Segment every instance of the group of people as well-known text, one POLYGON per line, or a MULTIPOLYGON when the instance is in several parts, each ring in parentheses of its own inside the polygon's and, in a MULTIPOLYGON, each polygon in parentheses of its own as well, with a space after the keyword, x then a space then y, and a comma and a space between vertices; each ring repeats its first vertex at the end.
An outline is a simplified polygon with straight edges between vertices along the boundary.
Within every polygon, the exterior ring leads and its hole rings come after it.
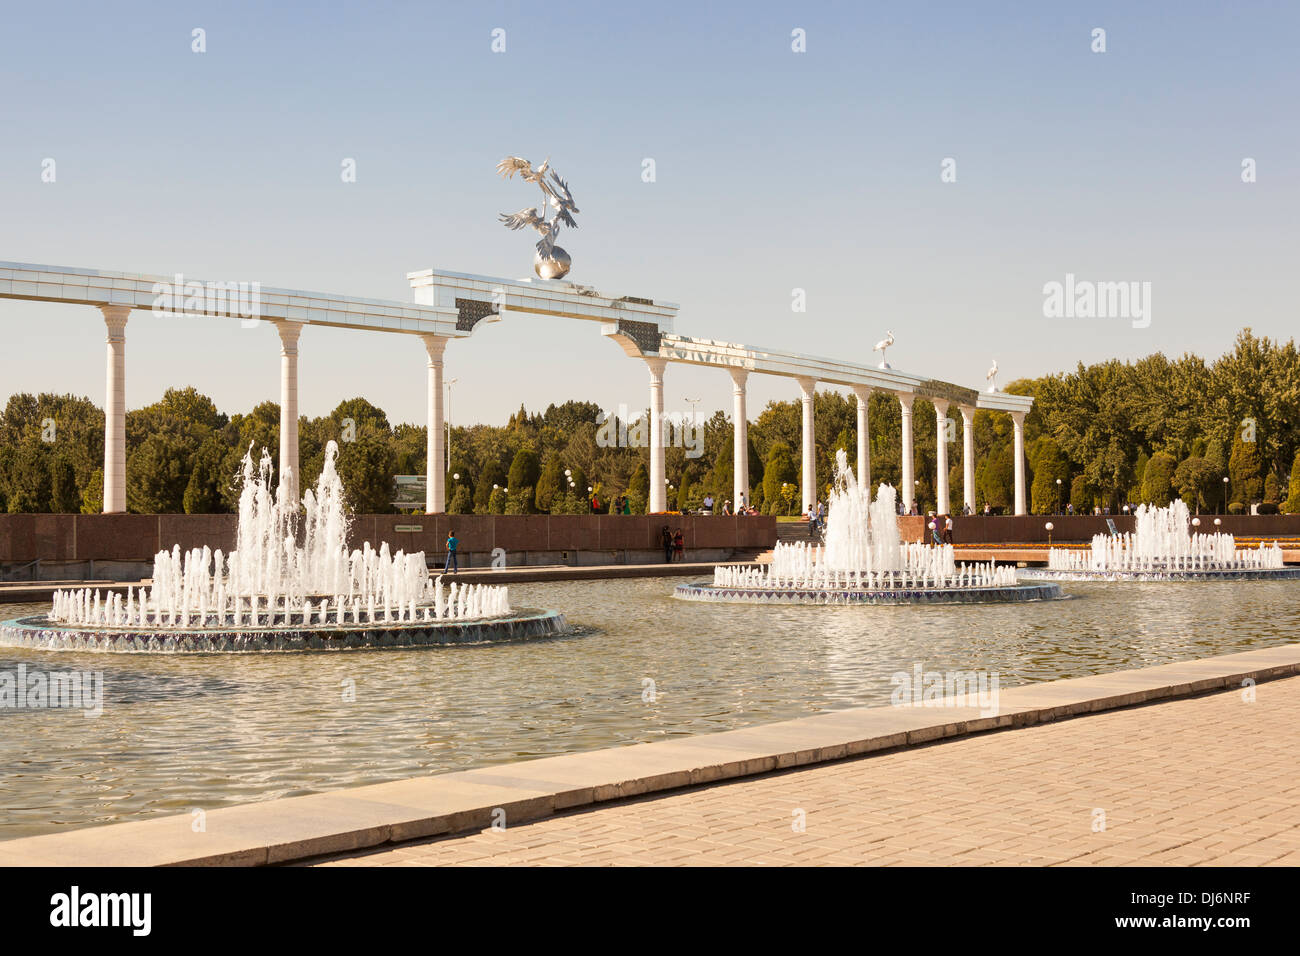
MULTIPOLYGON (((608 511, 609 514, 624 515, 631 515, 630 499, 625 495, 621 495, 615 497, 608 511)), ((606 513, 601 511, 601 504, 598 496, 593 495, 591 502, 592 513, 597 514, 606 513)))
POLYGON ((927 526, 930 531, 933 543, 937 545, 946 544, 953 544, 953 533, 954 523, 951 515, 941 515, 930 511, 927 526))
MULTIPOLYGON (((731 500, 727 499, 723 501, 720 507, 716 504, 716 499, 710 494, 706 494, 698 514, 707 515, 719 514, 723 516, 756 516, 761 514, 759 509, 747 505, 743 496, 738 505, 733 508, 731 500)), ((690 514, 689 510, 683 509, 682 514, 690 514)))
POLYGON ((681 527, 671 532, 668 525, 663 525, 661 533, 661 540, 664 553, 664 559, 666 563, 684 560, 684 537, 681 527))

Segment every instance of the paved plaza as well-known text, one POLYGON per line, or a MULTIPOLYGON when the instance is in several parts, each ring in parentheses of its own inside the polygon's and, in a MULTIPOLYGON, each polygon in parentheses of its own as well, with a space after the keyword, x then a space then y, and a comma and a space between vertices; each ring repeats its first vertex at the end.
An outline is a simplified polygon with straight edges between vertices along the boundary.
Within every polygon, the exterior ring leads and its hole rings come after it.
POLYGON ((1298 865, 1300 853, 1300 676, 1258 684, 1253 702, 1235 690, 990 733, 872 756, 598 806, 525 824, 331 859, 318 866, 553 865, 1298 865))

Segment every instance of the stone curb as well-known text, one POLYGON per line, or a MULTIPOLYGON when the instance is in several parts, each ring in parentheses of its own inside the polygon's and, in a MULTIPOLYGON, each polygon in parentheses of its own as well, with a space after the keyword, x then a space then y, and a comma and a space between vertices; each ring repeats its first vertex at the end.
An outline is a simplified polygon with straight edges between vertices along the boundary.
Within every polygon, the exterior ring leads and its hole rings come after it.
POLYGON ((1300 643, 1210 658, 1000 690, 999 711, 989 714, 968 706, 919 706, 856 708, 714 734, 539 759, 218 809, 207 813, 203 831, 195 832, 190 814, 168 816, 0 842, 0 866, 74 866, 261 865, 281 863, 487 828, 499 819, 512 826, 583 806, 951 739, 975 733, 1024 727, 1055 720, 1238 687, 1247 679, 1261 682, 1300 674, 1300 643))

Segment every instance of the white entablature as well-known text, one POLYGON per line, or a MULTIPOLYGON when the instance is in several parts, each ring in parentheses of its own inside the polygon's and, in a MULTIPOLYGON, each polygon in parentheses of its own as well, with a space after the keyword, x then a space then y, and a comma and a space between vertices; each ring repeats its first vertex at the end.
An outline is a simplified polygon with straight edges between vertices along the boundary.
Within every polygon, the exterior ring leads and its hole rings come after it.
MULTIPOLYGON (((105 469, 105 512, 125 511, 124 430, 125 329, 131 310, 271 321, 279 334, 281 355, 281 472, 296 481, 298 341, 302 326, 313 325, 418 335, 428 354, 428 513, 443 511, 443 361, 446 342, 470 336, 479 321, 495 321, 504 312, 522 312, 600 322, 602 333, 649 368, 651 390, 651 511, 666 510, 663 435, 663 372, 669 362, 726 368, 733 382, 736 462, 734 496, 739 506, 748 492, 745 397, 747 375, 755 373, 791 378, 799 385, 803 406, 803 503, 806 509, 816 502, 813 430, 813 397, 817 383, 851 387, 858 398, 858 475, 870 480, 866 399, 873 390, 894 393, 902 406, 902 501, 913 501, 911 412, 914 397, 931 398, 942 430, 950 407, 959 409, 964 422, 965 502, 974 507, 972 417, 976 408, 1011 413, 1015 430, 1016 513, 1025 513, 1023 425, 1034 399, 995 391, 980 391, 890 368, 674 334, 677 304, 638 296, 605 296, 591 288, 563 280, 513 280, 432 269, 407 273, 416 302, 410 303, 265 287, 256 282, 205 281, 186 276, 164 276, 0 261, 0 298, 95 306, 102 311, 108 332, 105 469)), ((948 510, 946 454, 939 455, 938 509, 948 510)))

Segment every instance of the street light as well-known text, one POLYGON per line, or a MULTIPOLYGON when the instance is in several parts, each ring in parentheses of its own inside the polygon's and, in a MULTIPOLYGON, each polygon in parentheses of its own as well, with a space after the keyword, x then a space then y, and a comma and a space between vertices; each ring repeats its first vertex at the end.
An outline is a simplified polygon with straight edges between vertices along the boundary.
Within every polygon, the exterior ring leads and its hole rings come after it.
MULTIPOLYGON (((1052 540, 1051 535, 1054 528, 1054 524, 1050 521, 1046 523, 1045 527, 1048 533, 1048 539, 1049 549, 1050 549, 1052 540)), ((1059 479, 1058 482, 1059 485, 1059 479)))
POLYGON ((451 445, 451 388, 459 379, 453 378, 445 383, 447 391, 446 408, 444 417, 446 432, 446 462, 445 469, 450 469, 451 445))
POLYGON ((700 398, 683 398, 683 401, 691 405, 692 409, 690 423, 690 427, 693 429, 697 420, 697 416, 696 407, 702 399, 700 398))
POLYGON ((1222 480, 1224 485, 1224 507, 1223 512, 1226 516, 1228 509, 1229 481, 1229 476, 1224 476, 1222 480))
POLYGON ((1055 481, 1057 492, 1057 497, 1056 509, 1059 514, 1061 508, 1061 502, 1062 480, 1058 477, 1055 481))

